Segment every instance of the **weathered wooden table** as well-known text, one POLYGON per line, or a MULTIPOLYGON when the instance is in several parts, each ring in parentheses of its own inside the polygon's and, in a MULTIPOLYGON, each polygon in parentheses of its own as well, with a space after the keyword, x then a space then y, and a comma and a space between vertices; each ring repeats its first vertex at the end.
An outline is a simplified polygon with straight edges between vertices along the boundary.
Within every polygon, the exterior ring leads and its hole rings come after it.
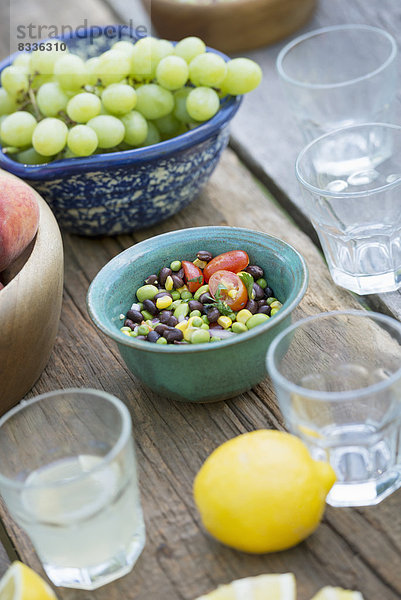
MULTIPOLYGON (((58 589, 59 598, 65 600, 177 600, 190 600, 232 579, 268 572, 294 572, 297 578, 299 600, 307 600, 323 585, 337 585, 362 590, 365 600, 395 600, 401 598, 401 490, 376 507, 365 509, 327 509, 322 524, 310 538, 292 550, 264 556, 252 556, 230 550, 211 539, 203 530, 192 497, 192 481, 203 461, 216 446, 235 435, 258 428, 283 428, 282 417, 277 407, 271 383, 267 379, 251 391, 227 402, 199 406, 170 402, 145 390, 126 368, 114 345, 93 327, 86 312, 85 297, 89 283, 103 265, 119 252, 136 242, 159 233, 184 227, 221 224, 259 229, 287 240, 305 256, 310 270, 309 290, 293 318, 333 309, 360 307, 357 297, 333 285, 310 225, 300 207, 293 162, 302 142, 278 89, 274 62, 281 44, 249 54, 263 65, 265 78, 261 88, 248 97, 233 124, 231 149, 227 150, 207 187, 199 198, 177 216, 156 227, 128 236, 92 240, 65 234, 65 291, 59 334, 49 364, 29 396, 64 387, 78 386, 104 389, 122 399, 131 410, 137 447, 142 495, 147 529, 147 545, 133 572, 119 581, 93 593, 58 589)), ((12 10, 21 16, 22 22, 83 24, 85 17, 92 24, 125 22, 132 16, 138 21, 135 2, 112 0, 107 4, 99 0, 36 1, 13 0, 12 10)), ((321 0, 317 13, 306 30, 329 24, 365 22, 383 27, 401 39, 401 6, 398 0, 321 0)), ((4 548, 0 548, 0 576, 10 561, 19 558, 42 573, 41 566, 28 539, 1 511, 0 534, 4 548)), ((369 305, 396 316, 401 316, 400 293, 364 298, 369 305)), ((8 54, 6 6, 0 5, 1 56, 8 54)))

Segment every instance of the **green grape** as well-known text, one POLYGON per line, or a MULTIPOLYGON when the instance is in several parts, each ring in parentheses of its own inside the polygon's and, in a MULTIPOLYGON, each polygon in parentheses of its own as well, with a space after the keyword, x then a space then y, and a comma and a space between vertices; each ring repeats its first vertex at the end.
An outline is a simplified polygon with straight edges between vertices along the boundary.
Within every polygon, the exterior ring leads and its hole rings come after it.
POLYGON ((225 77, 227 72, 227 68, 226 63, 223 58, 218 55, 211 52, 207 52, 196 56, 191 62, 189 66, 189 75, 192 83, 196 86, 218 87, 225 77))
POLYGON ((186 87, 182 89, 175 92, 174 96, 175 106, 173 112, 174 116, 182 123, 188 123, 192 120, 186 108, 186 104, 187 98, 189 94, 193 88, 186 87))
POLYGON ((100 60, 99 57, 92 57, 85 62, 86 69, 88 74, 88 84, 93 86, 97 84, 100 78, 99 67, 100 60))
POLYGON ((67 138, 67 143, 68 147, 75 156, 88 156, 94 153, 98 145, 98 140, 97 135, 93 128, 86 125, 76 125, 69 130, 67 138))
POLYGON ((149 81, 155 78, 157 65, 165 57, 174 53, 174 46, 168 40, 161 40, 151 37, 146 37, 137 41, 134 47, 131 63, 131 68, 130 72, 134 79, 138 81, 149 81))
POLYGON ((51 75, 36 75, 32 77, 31 76, 31 80, 30 85, 33 90, 36 91, 43 85, 46 83, 54 81, 54 77, 51 75))
POLYGON ((0 88, 0 115, 6 115, 11 113, 17 110, 17 104, 15 98, 10 95, 4 88, 0 88))
POLYGON ((109 50, 99 56, 99 68, 100 78, 104 86, 119 82, 125 78, 129 74, 131 65, 129 56, 125 53, 118 50, 109 50))
POLYGON ((32 57, 31 53, 22 52, 17 55, 12 64, 14 66, 22 68, 26 73, 30 73, 31 55, 32 57))
POLYGON ((32 144, 35 150, 40 154, 44 156, 52 156, 57 154, 63 150, 66 144, 68 132, 68 129, 64 122, 56 118, 45 118, 37 124, 32 137, 32 144))
POLYGON ((113 114, 120 115, 126 114, 134 108, 136 103, 136 93, 133 87, 129 85, 121 83, 116 83, 110 85, 104 89, 101 96, 103 104, 106 110, 113 114))
POLYGON ((46 46, 45 50, 37 50, 31 53, 30 70, 31 74, 37 73, 45 75, 52 75, 54 71, 55 62, 61 57, 68 55, 68 49, 62 50, 60 48, 60 40, 55 40, 51 42, 46 42, 46 46), (48 49, 48 44, 52 44, 52 49, 48 49))
POLYGON ((117 50, 124 53, 128 55, 131 60, 134 50, 134 43, 125 40, 121 40, 112 45, 111 50, 117 50))
POLYGON ((190 117, 196 121, 206 121, 215 115, 218 111, 220 107, 220 101, 217 93, 209 87, 198 87, 191 90, 186 101, 186 107, 190 117))
POLYGON ((40 87, 37 93, 36 99, 39 110, 45 117, 55 117, 61 111, 65 110, 69 99, 61 87, 57 82, 47 82, 40 87))
POLYGON ((67 108, 67 113, 71 120, 80 123, 85 123, 100 114, 101 108, 101 102, 98 96, 92 93, 84 92, 74 96, 68 101, 67 108))
POLYGON ((174 109, 174 95, 169 91, 156 84, 145 84, 137 89, 137 102, 136 109, 143 114, 145 118, 153 120, 167 115, 174 109))
POLYGON ((158 64, 156 71, 157 82, 163 87, 169 90, 177 90, 183 87, 188 80, 189 72, 188 66, 185 60, 177 56, 172 55, 164 58, 158 64))
POLYGON ((125 129, 121 120, 116 117, 107 115, 100 115, 91 119, 87 124, 90 127, 94 130, 97 135, 99 148, 112 148, 118 145, 123 141, 125 133, 125 129))
POLYGON ((148 122, 148 132, 146 137, 143 143, 142 142, 142 146, 148 146, 156 144, 160 142, 161 141, 161 137, 159 132, 156 126, 152 122, 148 122))
POLYGON ((170 41, 163 39, 157 39, 153 47, 152 54, 152 58, 154 69, 155 69, 161 60, 166 57, 174 54, 174 45, 170 41))
POLYGON ((1 127, 2 123, 8 115, 1 115, 0 118, 0 144, 3 145, 4 143, 1 137, 1 127))
POLYGON ((44 164, 49 162, 49 158, 41 155, 37 153, 35 149, 31 147, 14 155, 15 160, 21 163, 31 165, 37 165, 44 164))
POLYGON ((177 43, 174 50, 176 55, 184 59, 188 64, 197 56, 206 52, 206 47, 204 43, 201 39, 197 37, 191 36, 183 39, 177 43))
POLYGON ((8 92, 10 96, 15 97, 19 94, 27 91, 29 87, 29 82, 28 77, 24 69, 20 67, 12 66, 7 66, 1 73, 1 83, 3 88, 8 92))
POLYGON ((137 111, 132 111, 121 118, 122 123, 124 124, 125 130, 124 142, 130 146, 136 147, 141 145, 145 140, 148 134, 148 123, 141 113, 137 111))
POLYGON ((172 112, 164 117, 155 120, 154 123, 161 134, 165 137, 165 136, 174 137, 180 129, 181 125, 180 121, 175 117, 172 112))
POLYGON ((33 133, 37 126, 37 122, 33 115, 25 111, 19 111, 7 116, 3 121, 2 120, 0 134, 2 139, 5 144, 16 147, 22 147, 31 145, 33 133))
POLYGON ((262 70, 256 62, 246 58, 237 58, 227 62, 227 74, 221 84, 222 91, 230 95, 244 94, 250 92, 258 86, 262 78, 262 70))
POLYGON ((88 79, 88 75, 84 61, 79 56, 72 54, 66 54, 58 58, 54 65, 54 74, 56 79, 63 89, 67 90, 76 91, 85 85, 88 79))

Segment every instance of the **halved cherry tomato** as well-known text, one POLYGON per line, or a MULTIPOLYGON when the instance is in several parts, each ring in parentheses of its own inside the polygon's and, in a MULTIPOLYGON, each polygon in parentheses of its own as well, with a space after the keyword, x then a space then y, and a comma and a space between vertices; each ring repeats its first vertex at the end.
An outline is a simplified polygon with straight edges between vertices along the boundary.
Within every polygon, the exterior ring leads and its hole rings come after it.
POLYGON ((238 250, 234 250, 219 255, 213 258, 205 267, 203 272, 206 283, 216 271, 223 270, 229 271, 237 273, 245 269, 249 263, 249 257, 245 251, 238 250))
POLYGON ((185 281, 187 285, 190 292, 193 293, 200 287, 204 284, 204 279, 202 271, 195 265, 189 261, 181 261, 182 267, 184 270, 185 281))
POLYGON ((243 308, 247 304, 248 298, 247 290, 245 286, 237 275, 230 271, 224 270, 218 270, 210 277, 209 284, 209 290, 212 296, 217 300, 225 301, 232 310, 237 311, 243 308))

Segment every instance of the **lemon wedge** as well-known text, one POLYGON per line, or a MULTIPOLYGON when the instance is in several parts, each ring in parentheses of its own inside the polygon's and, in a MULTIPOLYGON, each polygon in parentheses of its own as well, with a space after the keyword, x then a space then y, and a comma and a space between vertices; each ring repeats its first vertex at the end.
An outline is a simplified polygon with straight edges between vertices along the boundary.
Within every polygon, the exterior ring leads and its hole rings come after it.
POLYGON ((294 575, 290 573, 284 574, 267 574, 236 580, 227 585, 223 585, 206 595, 200 597, 196 600, 267 600, 296 600, 296 584, 294 575))
POLYGON ((0 582, 0 600, 58 600, 55 594, 44 580, 34 571, 19 561, 15 561, 7 570, 0 582))
POLYGON ((311 600, 363 600, 363 597, 361 593, 357 591, 346 590, 338 587, 330 587, 328 586, 321 589, 311 600))

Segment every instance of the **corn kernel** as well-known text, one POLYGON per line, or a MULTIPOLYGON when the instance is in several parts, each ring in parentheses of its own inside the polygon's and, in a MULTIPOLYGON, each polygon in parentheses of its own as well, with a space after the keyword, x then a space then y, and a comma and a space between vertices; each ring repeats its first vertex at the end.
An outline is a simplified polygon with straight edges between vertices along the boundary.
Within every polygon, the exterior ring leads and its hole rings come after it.
POLYGON ((172 297, 171 297, 167 295, 161 297, 156 300, 156 307, 160 310, 168 308, 172 303, 173 302, 172 297))
POLYGON ((172 290, 174 286, 172 277, 170 275, 168 276, 167 277, 165 283, 165 288, 167 291, 171 291, 172 290))
POLYGON ((236 317, 236 321, 241 323, 246 324, 247 320, 251 317, 252 317, 252 313, 248 310, 247 309, 243 309, 238 312, 236 317))
POLYGON ((229 317, 225 316, 221 316, 217 319, 217 323, 225 329, 227 329, 232 325, 232 321, 229 317))
POLYGON ((187 329, 188 325, 188 321, 186 320, 184 320, 180 322, 174 327, 184 332, 187 329))
POLYGON ((235 299, 236 298, 238 294, 237 290, 233 289, 232 289, 228 291, 228 296, 233 299, 235 299))
POLYGON ((130 332, 128 331, 122 331, 122 333, 124 333, 126 335, 130 337, 130 332))
POLYGON ((207 263, 206 261, 203 261, 197 258, 193 261, 193 263, 194 265, 201 269, 204 269, 206 267, 207 263))

